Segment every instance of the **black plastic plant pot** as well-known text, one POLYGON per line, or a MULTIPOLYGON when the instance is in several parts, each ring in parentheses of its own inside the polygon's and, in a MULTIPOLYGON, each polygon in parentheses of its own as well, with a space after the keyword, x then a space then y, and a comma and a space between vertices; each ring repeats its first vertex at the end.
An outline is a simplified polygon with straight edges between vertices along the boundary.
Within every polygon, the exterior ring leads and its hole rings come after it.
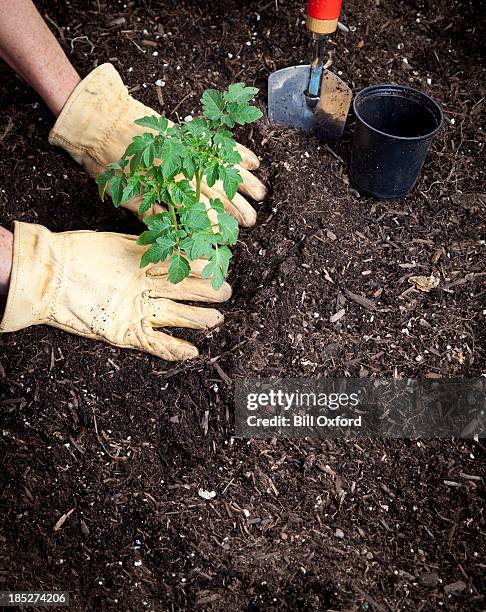
POLYGON ((358 191, 371 195, 381 200, 399 200, 412 190, 420 174, 431 140, 440 129, 443 123, 443 116, 441 108, 432 98, 421 92, 405 86, 395 85, 378 85, 369 87, 361 91, 355 96, 353 104, 356 120, 350 168, 351 183, 358 191))

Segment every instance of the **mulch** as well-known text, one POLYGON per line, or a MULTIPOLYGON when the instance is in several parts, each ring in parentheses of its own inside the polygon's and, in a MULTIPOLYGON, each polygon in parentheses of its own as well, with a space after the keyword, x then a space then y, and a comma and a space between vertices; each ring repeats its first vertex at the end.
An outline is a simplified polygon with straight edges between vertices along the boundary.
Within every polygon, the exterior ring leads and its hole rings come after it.
MULTIPOLYGON (((231 268, 232 300, 223 307, 227 322, 213 333, 176 332, 198 343, 201 359, 173 365, 139 353, 123 351, 42 326, 0 337, 0 589, 70 589, 74 609, 381 610, 485 609, 485 494, 484 443, 471 440, 240 440, 233 437, 233 384, 241 376, 450 378, 485 376, 485 214, 483 110, 485 92, 479 3, 414 1, 364 3, 348 0, 341 19, 349 31, 339 31, 328 44, 334 67, 355 91, 381 81, 409 84, 427 92, 443 105, 447 122, 435 140, 415 191, 399 203, 382 203, 361 196, 349 185, 348 170, 353 122, 352 116, 342 139, 329 147, 300 134, 262 122, 238 132, 239 140, 257 152, 263 162, 258 174, 270 187, 269 198, 259 206, 258 226, 242 231, 231 268), (407 280, 409 276, 432 274, 439 278, 439 287, 425 294, 407 280), (217 493, 210 501, 200 496, 200 490, 217 493)), ((272 70, 306 61, 311 50, 303 23, 305 3, 294 1, 202 3, 192 2, 41 1, 37 4, 81 75, 106 60, 114 64, 135 96, 174 119, 197 113, 201 91, 243 80, 262 89, 257 102, 266 109, 266 79, 272 70)), ((52 118, 34 93, 5 66, 1 64, 0 169, 0 222, 7 227, 14 219, 43 224, 55 231, 86 229, 139 233, 137 219, 98 200, 96 186, 70 158, 46 143, 52 118)))

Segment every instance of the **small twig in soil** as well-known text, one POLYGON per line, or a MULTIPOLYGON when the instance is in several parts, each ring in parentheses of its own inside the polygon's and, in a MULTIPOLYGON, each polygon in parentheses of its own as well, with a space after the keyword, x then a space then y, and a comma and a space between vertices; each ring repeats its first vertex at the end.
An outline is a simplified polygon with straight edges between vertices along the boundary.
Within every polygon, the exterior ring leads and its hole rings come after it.
POLYGON ((146 53, 146 50, 142 48, 131 38, 127 35, 127 39, 131 42, 144 54, 146 53))
POLYGON ((20 404, 26 401, 25 397, 18 397, 20 398, 16 398, 0 400, 0 404, 5 405, 20 404))
POLYGON ((78 41, 84 40, 89 44, 91 48, 89 54, 92 54, 95 48, 95 46, 87 36, 79 36, 70 40, 71 52, 75 51, 74 50, 74 43, 78 41))
POLYGON ((185 100, 186 100, 190 97, 192 92, 190 92, 185 96, 183 97, 171 111, 170 114, 174 114, 185 100))
POLYGON ((343 159, 328 146, 330 145, 324 144, 324 149, 328 151, 333 157, 341 163, 343 164, 345 163, 343 159))
POLYGON ((227 386, 231 386, 232 384, 232 380, 224 371, 219 364, 215 361, 212 364, 213 368, 216 370, 223 381, 227 386))
POLYGON ((13 125, 13 121, 11 117, 8 117, 7 125, 6 126, 1 136, 0 137, 0 142, 2 142, 11 130, 11 129, 13 125))
POLYGON ((159 103, 161 108, 163 109, 165 105, 165 103, 162 92, 162 88, 158 86, 156 86, 156 90, 158 101, 159 103))
POLYGON ((363 296, 356 294, 352 292, 345 288, 345 293, 348 298, 360 305, 366 309, 372 311, 376 311, 376 306, 374 302, 363 296))

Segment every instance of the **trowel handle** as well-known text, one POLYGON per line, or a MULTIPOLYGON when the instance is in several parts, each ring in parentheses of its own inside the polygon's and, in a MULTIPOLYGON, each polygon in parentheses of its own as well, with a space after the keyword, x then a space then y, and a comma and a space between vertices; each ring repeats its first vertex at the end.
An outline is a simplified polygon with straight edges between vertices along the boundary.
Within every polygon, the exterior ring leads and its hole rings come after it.
POLYGON ((307 9, 307 27, 313 34, 318 35, 333 33, 336 29, 341 10, 342 0, 308 0, 307 9))

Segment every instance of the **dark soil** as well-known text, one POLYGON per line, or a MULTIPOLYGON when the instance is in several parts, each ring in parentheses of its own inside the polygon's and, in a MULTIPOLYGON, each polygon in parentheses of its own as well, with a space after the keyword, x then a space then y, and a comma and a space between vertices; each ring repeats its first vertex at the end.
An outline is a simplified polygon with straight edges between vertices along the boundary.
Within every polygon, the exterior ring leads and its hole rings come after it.
MULTIPOLYGON (((212 334, 188 334, 200 347, 202 359, 176 365, 40 327, 1 337, 0 589, 70 589, 75 609, 167 610, 200 608, 239 610, 388 610, 485 609, 485 526, 484 444, 472 441, 249 441, 233 439, 233 380, 243 376, 350 376, 471 377, 486 374, 484 221, 486 212, 482 120, 485 91, 481 52, 480 2, 346 0, 342 17, 350 32, 338 32, 328 44, 334 65, 355 90, 382 81, 410 84, 428 92, 444 105, 446 122, 432 149, 416 190, 401 203, 380 203, 359 196, 347 183, 352 117, 342 140, 330 149, 298 133, 269 126, 265 120, 237 135, 263 159, 259 174, 271 188, 269 198, 260 206, 258 227, 242 232, 230 276, 235 295, 224 308, 227 322, 212 334), (408 276, 434 272, 441 278, 439 288, 427 294, 412 290, 408 276), (375 302, 371 311, 349 298, 349 291, 375 302), (217 492, 209 503, 197 495, 200 488, 217 492), (343 307, 347 314, 335 324, 328 319, 343 307), (72 510, 59 530, 54 524, 72 510)), ((209 86, 221 88, 239 79, 261 87, 260 105, 264 108, 269 71, 308 60, 310 48, 303 24, 305 0, 204 3, 193 0, 155 2, 41 1, 37 3, 82 75, 99 63, 111 60, 136 96, 173 117, 196 113, 199 94, 209 86), (158 91, 153 84, 159 77, 168 84, 158 91)), ((140 232, 137 220, 98 199, 95 185, 72 160, 46 142, 53 119, 35 94, 4 65, 0 65, 0 139, 3 151, 0 178, 1 223, 6 226, 15 219, 43 224, 55 231, 85 229, 140 232)))

